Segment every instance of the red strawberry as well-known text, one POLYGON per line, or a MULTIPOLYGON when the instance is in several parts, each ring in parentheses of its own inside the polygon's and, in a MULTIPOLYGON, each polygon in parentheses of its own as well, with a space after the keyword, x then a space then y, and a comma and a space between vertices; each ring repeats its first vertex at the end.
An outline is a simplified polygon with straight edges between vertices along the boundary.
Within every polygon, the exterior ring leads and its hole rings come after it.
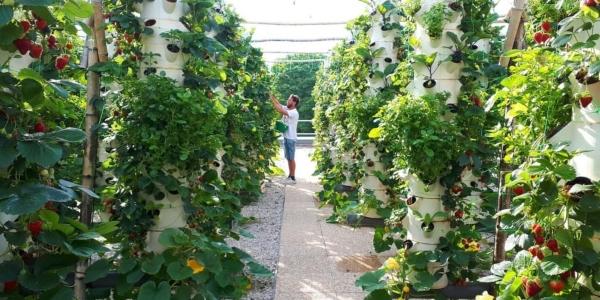
POLYGON ((518 196, 519 196, 525 193, 525 191, 524 187, 520 186, 518 186, 513 189, 513 193, 518 196))
POLYGON ((566 281, 571 277, 575 277, 575 272, 572 270, 565 272, 560 274, 560 276, 561 280, 566 281))
POLYGON ((543 245, 545 241, 544 237, 540 235, 536 235, 534 239, 535 239, 537 245, 543 245))
POLYGON ((532 225, 532 232, 537 236, 541 236, 543 232, 543 228, 538 224, 537 223, 532 225))
POLYGON ((454 215, 456 218, 461 219, 463 218, 464 214, 465 213, 461 210, 457 210, 454 215))
POLYGON ((534 41, 538 44, 542 44, 543 42, 543 32, 536 32, 534 35, 534 41))
POLYGON ((526 293, 527 297, 533 297, 537 295, 542 289, 541 285, 539 283, 539 279, 535 279, 537 280, 528 280, 525 286, 526 290, 526 293))
POLYGON ((528 248, 528 252, 534 257, 537 257, 539 252, 541 252, 539 246, 530 246, 532 247, 528 248))
POLYGON ((45 20, 40 18, 36 20, 36 28, 41 31, 45 30, 46 29, 48 25, 46 21, 45 20))
POLYGON ((43 52, 43 48, 41 45, 37 44, 33 44, 30 49, 29 55, 33 58, 37 59, 40 58, 43 52))
POLYGON ((579 101, 582 108, 586 108, 593 100, 594 99, 590 96, 582 96, 579 101))
POLYGON ((451 190, 453 194, 460 194, 462 191, 462 187, 459 185, 454 185, 451 190))
POLYGON ((585 0, 584 2, 584 6, 585 5, 589 7, 595 7, 597 4, 595 0, 585 0))
POLYGON ((127 33, 125 33, 124 37, 127 42, 127 43, 131 43, 133 41, 133 37, 131 36, 127 33))
POLYGON ((46 131, 46 127, 44 123, 42 121, 38 121, 34 126, 34 131, 37 133, 42 133, 46 131))
POLYGON ((557 240, 553 239, 549 239, 546 244, 549 249, 553 252, 559 252, 559 246, 557 240))
POLYGON ((542 250, 540 249, 538 252, 536 257, 541 261, 544 260, 545 255, 544 255, 542 250))
POLYGON ((17 39, 13 42, 15 46, 22 55, 25 55, 30 49, 32 44, 31 40, 27 39, 28 38, 24 38, 22 39, 17 39))
POLYGON ((16 290, 18 286, 18 285, 17 281, 11 280, 13 281, 6 281, 3 283, 4 287, 4 293, 10 293, 16 290))
POLYGON ((547 285, 549 285, 551 290, 556 294, 560 293, 565 287, 565 283, 560 280, 553 280, 547 285))
POLYGON ((475 96, 471 96, 470 98, 472 102, 475 106, 481 107, 482 105, 481 99, 479 97, 475 96))
POLYGON ((551 38, 551 35, 547 33, 543 33, 542 36, 542 42, 544 43, 551 38))
POLYGON ((48 44, 48 47, 52 49, 55 49, 56 47, 56 43, 57 41, 55 37, 56 36, 50 35, 47 40, 48 44))
POLYGON ((25 20, 21 20, 23 21, 20 21, 20 25, 24 32, 25 33, 27 33, 29 30, 31 26, 29 22, 30 21, 25 20))
POLYGON ((28 224, 27 227, 33 237, 37 237, 41 232, 42 230, 43 222, 39 220, 38 220, 28 224))
POLYGON ((546 21, 542 22, 541 26, 540 26, 543 31, 547 33, 551 31, 552 29, 552 25, 549 21, 546 21))
POLYGON ((63 55, 61 56, 56 58, 55 62, 55 66, 58 71, 62 70, 65 68, 69 61, 69 56, 67 55, 63 55))

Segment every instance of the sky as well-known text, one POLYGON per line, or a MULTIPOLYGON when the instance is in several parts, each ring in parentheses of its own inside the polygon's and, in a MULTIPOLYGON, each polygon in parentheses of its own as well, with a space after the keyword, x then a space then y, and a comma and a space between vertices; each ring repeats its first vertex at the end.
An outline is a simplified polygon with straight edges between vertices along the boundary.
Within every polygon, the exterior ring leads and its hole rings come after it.
MULTIPOLYGON (((251 22, 307 23, 330 22, 345 23, 357 17, 368 10, 368 6, 360 1, 356 0, 226 0, 227 3, 231 4, 244 21, 251 22)), ((349 32, 345 29, 345 25, 292 26, 283 26, 244 24, 247 29, 254 31, 254 40, 271 39, 304 39, 327 38, 349 38, 349 32)), ((264 56, 266 61, 270 62, 288 55, 280 53, 269 53, 280 51, 303 52, 328 52, 337 42, 335 41, 325 41, 321 42, 255 42, 254 45, 260 48, 265 52, 264 56)), ((505 14, 512 0, 495 0, 499 2, 497 11, 501 14, 505 14)))

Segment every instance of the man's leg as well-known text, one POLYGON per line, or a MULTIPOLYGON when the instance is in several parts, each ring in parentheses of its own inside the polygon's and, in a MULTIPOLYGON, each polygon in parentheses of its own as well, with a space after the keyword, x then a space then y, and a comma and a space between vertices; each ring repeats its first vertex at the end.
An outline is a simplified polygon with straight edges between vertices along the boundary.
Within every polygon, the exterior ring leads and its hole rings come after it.
POLYGON ((295 176, 296 164, 295 160, 289 160, 288 163, 289 168, 290 172, 290 176, 295 179, 295 176))

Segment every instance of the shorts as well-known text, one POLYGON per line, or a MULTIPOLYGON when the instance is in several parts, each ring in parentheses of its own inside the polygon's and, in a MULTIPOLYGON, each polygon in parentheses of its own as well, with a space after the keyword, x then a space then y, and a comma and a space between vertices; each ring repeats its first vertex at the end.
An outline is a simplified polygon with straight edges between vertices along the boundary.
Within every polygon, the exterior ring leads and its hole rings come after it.
POLYGON ((289 160, 294 160, 295 158, 295 152, 296 144, 296 140, 292 140, 290 139, 284 138, 284 154, 286 159, 289 160))

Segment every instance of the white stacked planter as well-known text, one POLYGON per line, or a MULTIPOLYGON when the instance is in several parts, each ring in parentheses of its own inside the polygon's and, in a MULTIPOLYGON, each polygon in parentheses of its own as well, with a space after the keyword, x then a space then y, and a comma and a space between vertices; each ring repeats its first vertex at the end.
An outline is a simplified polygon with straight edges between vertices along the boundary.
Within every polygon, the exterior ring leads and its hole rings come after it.
MULTIPOLYGON (((383 72, 388 65, 397 63, 397 55, 398 49, 394 47, 395 40, 398 35, 398 31, 396 29, 390 30, 383 30, 382 27, 384 25, 383 20, 383 16, 377 11, 373 17, 371 27, 368 32, 370 39, 370 51, 375 54, 372 60, 372 71, 378 71, 383 72)), ((368 81, 370 89, 367 94, 375 95, 380 88, 384 88, 386 86, 386 82, 385 78, 378 78, 380 77, 370 75, 368 81)), ((390 19, 388 22, 395 23, 399 22, 397 14, 393 13, 390 19)))
MULTIPOLYGON (((585 109, 578 104, 573 105, 572 121, 554 136, 552 137, 551 142, 556 144, 565 142, 569 144, 568 150, 580 150, 584 152, 577 155, 572 159, 571 163, 576 170, 577 176, 586 177, 594 181, 600 180, 600 114, 594 112, 600 108, 600 82, 589 85, 583 85, 576 81, 572 74, 571 79, 573 90, 575 94, 587 91, 592 95, 593 101, 585 109)), ((600 20, 594 24, 593 28, 588 31, 582 31, 575 35, 573 40, 584 41, 594 33, 600 32, 600 20)), ((578 29, 584 22, 579 19, 575 19, 566 25, 563 30, 578 29)), ((597 41, 594 49, 588 49, 591 51, 596 51, 596 55, 600 55, 600 42, 597 41)))
MULTIPOLYGON (((574 73, 570 77, 574 95, 585 91, 589 92, 593 98, 592 102, 585 108, 578 104, 573 104, 572 121, 549 140, 554 144, 567 143, 567 149, 573 151, 582 151, 571 160, 571 165, 575 168, 577 176, 582 177, 586 177, 595 182, 600 180, 600 114, 594 112, 600 109, 600 82, 589 85, 580 84, 575 78, 574 73)), ((600 31, 600 21, 595 22, 590 30, 585 31, 579 29, 584 22, 582 19, 574 18, 561 29, 564 31, 573 31, 577 32, 572 41, 585 41, 592 35, 600 31)), ((591 241, 596 252, 600 252, 600 231, 597 231, 591 241)), ((600 56, 600 41, 596 41, 594 48, 586 49, 593 52, 600 56)))
MULTIPOLYGON (((416 26, 414 37, 419 43, 414 48, 415 53, 429 56, 435 54, 436 58, 432 67, 434 71, 431 77, 428 69, 422 64, 417 62, 413 63, 414 79, 407 89, 415 97, 431 94, 448 92, 450 94, 446 104, 457 104, 461 89, 460 77, 464 66, 463 62, 455 63, 446 59, 453 53, 454 43, 448 36, 448 32, 454 33, 459 39, 463 34, 458 28, 461 22, 462 13, 453 11, 447 6, 447 15, 450 19, 445 23, 440 38, 430 38, 424 25, 423 17, 433 6, 439 3, 449 4, 455 1, 447 0, 421 0, 421 8, 415 16, 416 26), (427 79, 432 79, 436 81, 435 87, 427 88, 423 85, 427 79)), ((409 251, 431 251, 437 248, 440 238, 445 236, 451 230, 449 217, 437 217, 432 220, 433 227, 430 232, 423 229, 424 224, 423 219, 426 215, 433 216, 437 213, 445 211, 442 201, 442 195, 446 192, 445 188, 438 183, 428 186, 415 176, 409 174, 403 178, 409 182, 408 214, 403 222, 407 229, 407 237, 413 244, 409 251)), ((431 288, 440 289, 448 285, 448 277, 444 275, 431 288)), ((432 273, 446 267, 436 262, 430 262, 427 269, 432 273)))
POLYGON ((145 1, 136 7, 140 12, 141 25, 155 23, 148 27, 154 30, 152 34, 143 36, 142 41, 143 46, 142 50, 143 54, 152 53, 153 55, 149 57, 144 57, 140 71, 140 78, 155 70, 157 75, 164 72, 165 76, 173 79, 180 83, 183 83, 183 69, 185 64, 186 58, 182 51, 182 47, 180 42, 164 38, 160 34, 174 30, 187 31, 186 27, 178 20, 188 11, 188 5, 182 0, 143 0, 145 1))
MULTIPOLYGON (((394 45, 399 32, 395 29, 384 30, 384 16, 377 11, 372 17, 371 23, 371 27, 368 32, 370 39, 370 50, 373 55, 371 68, 372 72, 378 71, 383 73, 388 66, 398 62, 397 56, 398 50, 394 45)), ((387 193, 387 188, 379 179, 376 175, 376 173, 385 171, 384 166, 380 159, 376 144, 371 143, 363 148, 364 155, 363 168, 365 172, 365 176, 361 179, 361 188, 360 193, 364 196, 372 193, 379 202, 387 203, 389 196, 387 193)), ((386 78, 381 78, 372 74, 367 78, 369 86, 366 96, 375 96, 379 91, 379 89, 387 87, 386 78)), ((399 15, 395 12, 388 12, 386 17, 389 18, 386 22, 391 23, 399 23, 399 15)), ((364 217, 382 219, 377 213, 376 209, 370 209, 363 214, 364 217)), ((385 1, 377 1, 378 5, 385 1)))
MULTIPOLYGON (((384 172, 384 166, 380 159, 380 154, 378 151, 377 147, 373 142, 363 148, 364 156, 363 167, 365 172, 365 176, 361 178, 361 194, 364 195, 372 193, 379 202, 385 203, 388 201, 387 188, 379 179, 376 175, 379 172, 384 172)), ((382 217, 377 214, 377 209, 370 209, 362 215, 365 217, 379 219, 382 217)))
POLYGON ((215 159, 210 162, 209 167, 210 169, 215 171, 220 179, 222 179, 222 174, 224 167, 223 157, 225 153, 225 149, 219 149, 217 152, 215 159))
POLYGON ((423 15, 429 11, 433 6, 439 3, 443 3, 448 4, 455 1, 443 0, 423 0, 421 3, 421 8, 415 17, 416 25, 414 36, 419 42, 415 47, 415 54, 431 55, 436 53, 436 58, 432 68, 435 71, 430 78, 436 81, 436 85, 431 88, 424 87, 425 77, 429 77, 429 72, 425 66, 419 63, 413 64, 414 74, 414 79, 409 88, 413 95, 418 96, 443 92, 448 92, 451 94, 446 104, 457 104, 462 85, 459 81, 464 64, 462 63, 455 63, 446 59, 453 53, 454 42, 448 37, 447 33, 452 32, 459 38, 464 34, 458 28, 462 18, 461 13, 453 11, 447 8, 450 18, 445 24, 440 38, 431 38, 428 34, 423 23, 423 15))
MULTIPOLYGON (((145 0, 136 7, 140 13, 140 20, 142 25, 148 24, 153 31, 151 35, 142 35, 142 51, 145 55, 138 75, 142 78, 155 69, 156 74, 164 73, 166 77, 172 78, 181 85, 183 82, 183 70, 187 57, 182 53, 182 46, 179 41, 166 39, 160 34, 174 30, 187 31, 186 27, 178 20, 187 13, 189 8, 184 0, 145 0), (149 52, 152 56, 146 57, 149 52)), ((156 223, 149 231, 146 240, 146 250, 154 252, 160 252, 164 249, 157 240, 164 229, 186 227, 186 216, 184 210, 184 204, 179 194, 173 194, 159 186, 165 198, 159 201, 155 200, 153 195, 148 195, 141 193, 140 198, 154 202, 162 206, 159 216, 155 219, 156 223)), ((183 180, 176 170, 172 170, 171 174, 179 179, 183 180)))

